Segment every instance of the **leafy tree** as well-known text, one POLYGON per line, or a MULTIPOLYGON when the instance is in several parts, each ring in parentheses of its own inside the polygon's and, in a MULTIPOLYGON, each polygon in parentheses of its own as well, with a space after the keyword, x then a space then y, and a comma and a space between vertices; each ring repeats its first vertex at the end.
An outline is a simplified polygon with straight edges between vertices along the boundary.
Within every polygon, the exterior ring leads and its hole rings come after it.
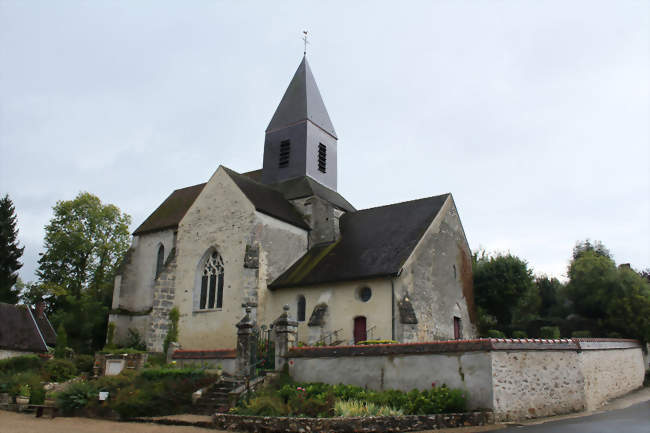
POLYGON ((0 201, 0 302, 14 304, 18 302, 19 298, 19 290, 14 287, 17 281, 18 277, 17 271, 23 266, 19 260, 23 253, 25 247, 19 247, 17 239, 18 231, 17 226, 17 219, 14 206, 8 195, 5 195, 0 201))
POLYGON ((556 278, 550 278, 546 276, 541 276, 536 278, 535 283, 538 289, 541 300, 539 315, 546 318, 553 317, 564 317, 570 313, 565 305, 565 300, 564 285, 556 278))
POLYGON ((129 247, 129 231, 130 217, 111 204, 102 204, 99 198, 84 191, 73 200, 57 202, 53 209, 54 215, 45 229, 44 252, 39 260, 39 267, 37 271, 40 281, 32 287, 29 296, 47 298, 53 311, 53 321, 58 324, 62 322, 68 331, 69 345, 79 352, 101 348, 105 342, 107 317, 112 298, 113 279, 121 259, 129 247))
MULTIPOLYGON (((484 252, 474 255, 474 264, 473 269, 475 298, 478 310, 484 319, 486 315, 494 317, 500 330, 510 332, 515 325, 520 326, 536 317, 540 303, 540 297, 534 281, 532 272, 525 261, 510 254, 503 255, 499 254, 491 256, 484 252)), ((479 319, 479 328, 482 321, 487 325, 490 321, 479 319)), ((483 334, 487 329, 480 329, 483 334)))
POLYGON ((611 255, 601 243, 602 248, 583 248, 586 242, 576 245, 568 273, 570 279, 566 289, 568 297, 572 301, 574 312, 591 320, 600 334, 595 336, 620 336, 638 339, 642 341, 650 341, 650 285, 643 275, 634 271, 628 266, 617 267, 611 255))
POLYGON ((54 353, 55 357, 61 359, 65 358, 66 349, 67 345, 67 333, 62 322, 58 327, 57 332, 55 349, 54 353))

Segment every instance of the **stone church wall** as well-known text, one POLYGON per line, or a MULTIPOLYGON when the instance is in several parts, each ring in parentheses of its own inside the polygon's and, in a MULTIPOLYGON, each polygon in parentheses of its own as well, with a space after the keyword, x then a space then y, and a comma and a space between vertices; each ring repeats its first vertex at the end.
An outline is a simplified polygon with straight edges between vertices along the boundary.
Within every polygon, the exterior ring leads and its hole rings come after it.
POLYGON ((253 307, 253 318, 257 316, 261 293, 266 291, 267 281, 276 276, 306 251, 308 232, 259 213, 223 169, 219 168, 204 188, 179 225, 177 239, 178 262, 176 274, 176 293, 175 302, 180 311, 179 332, 179 342, 184 349, 197 349, 234 348, 236 344, 235 324, 243 317, 243 303, 253 307), (198 310, 198 295, 200 291, 200 268, 205 258, 214 249, 222 256, 224 268, 223 308, 208 310, 198 310))
POLYGON ((397 313, 395 319, 395 339, 402 342, 445 340, 454 338, 454 317, 460 318, 462 338, 474 338, 476 333, 470 313, 473 309, 473 295, 471 267, 471 255, 455 205, 450 196, 404 265, 401 274, 394 280, 395 290, 394 309, 397 313), (405 317, 405 306, 412 309, 417 323, 405 317))
POLYGON ((372 333, 368 338, 379 339, 392 339, 391 319, 391 284, 389 279, 369 279, 371 280, 325 284, 302 287, 276 289, 271 295, 267 302, 267 312, 260 323, 269 324, 279 316, 285 304, 290 306, 289 314, 293 319, 297 318, 297 302, 300 295, 305 296, 306 304, 306 314, 305 321, 299 322, 297 339, 302 342, 312 344, 331 332, 341 330, 334 339, 342 341, 346 344, 354 344, 353 328, 355 316, 365 316, 367 329, 373 328, 372 333), (321 304, 327 304, 327 311, 322 325, 309 327, 309 319, 315 307, 321 304), (362 301, 359 295, 360 290, 365 287, 371 288, 371 298, 366 302, 362 301))

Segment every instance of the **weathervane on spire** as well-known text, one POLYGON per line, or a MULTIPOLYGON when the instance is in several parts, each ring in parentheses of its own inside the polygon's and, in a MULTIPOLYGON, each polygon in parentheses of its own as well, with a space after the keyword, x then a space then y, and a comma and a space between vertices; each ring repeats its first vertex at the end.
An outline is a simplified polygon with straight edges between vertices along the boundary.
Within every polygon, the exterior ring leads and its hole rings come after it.
POLYGON ((307 44, 309 43, 307 38, 308 34, 308 32, 307 30, 303 30, 303 35, 305 35, 301 38, 304 42, 304 54, 306 57, 307 44))

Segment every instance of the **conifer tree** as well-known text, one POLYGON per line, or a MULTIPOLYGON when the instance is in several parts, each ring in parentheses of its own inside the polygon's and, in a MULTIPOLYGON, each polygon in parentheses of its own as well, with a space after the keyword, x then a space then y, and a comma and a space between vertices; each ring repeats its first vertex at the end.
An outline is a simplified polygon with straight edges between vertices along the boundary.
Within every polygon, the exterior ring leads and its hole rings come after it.
POLYGON ((17 239, 18 231, 17 226, 17 219, 14 206, 7 194, 5 197, 0 199, 0 302, 15 304, 19 298, 19 291, 14 287, 18 277, 17 271, 23 266, 19 260, 23 253, 24 247, 19 247, 17 239))

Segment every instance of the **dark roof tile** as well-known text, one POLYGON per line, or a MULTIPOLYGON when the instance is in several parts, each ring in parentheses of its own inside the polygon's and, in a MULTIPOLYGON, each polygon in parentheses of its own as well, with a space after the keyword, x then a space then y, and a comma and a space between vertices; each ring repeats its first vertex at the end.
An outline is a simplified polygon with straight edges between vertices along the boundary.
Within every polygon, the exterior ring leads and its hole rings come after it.
POLYGON ((20 306, 3 303, 0 303, 0 349, 34 352, 47 352, 47 347, 37 327, 32 314, 26 306, 20 306))
POLYGON ((396 275, 450 195, 443 195, 368 209, 344 214, 340 219, 341 237, 337 242, 312 248, 269 286, 271 289, 368 278, 380 276, 396 275))
POLYGON ((175 190, 164 201, 133 233, 133 235, 140 235, 151 232, 177 227, 181 220, 194 202, 206 184, 202 183, 197 185, 175 190))

